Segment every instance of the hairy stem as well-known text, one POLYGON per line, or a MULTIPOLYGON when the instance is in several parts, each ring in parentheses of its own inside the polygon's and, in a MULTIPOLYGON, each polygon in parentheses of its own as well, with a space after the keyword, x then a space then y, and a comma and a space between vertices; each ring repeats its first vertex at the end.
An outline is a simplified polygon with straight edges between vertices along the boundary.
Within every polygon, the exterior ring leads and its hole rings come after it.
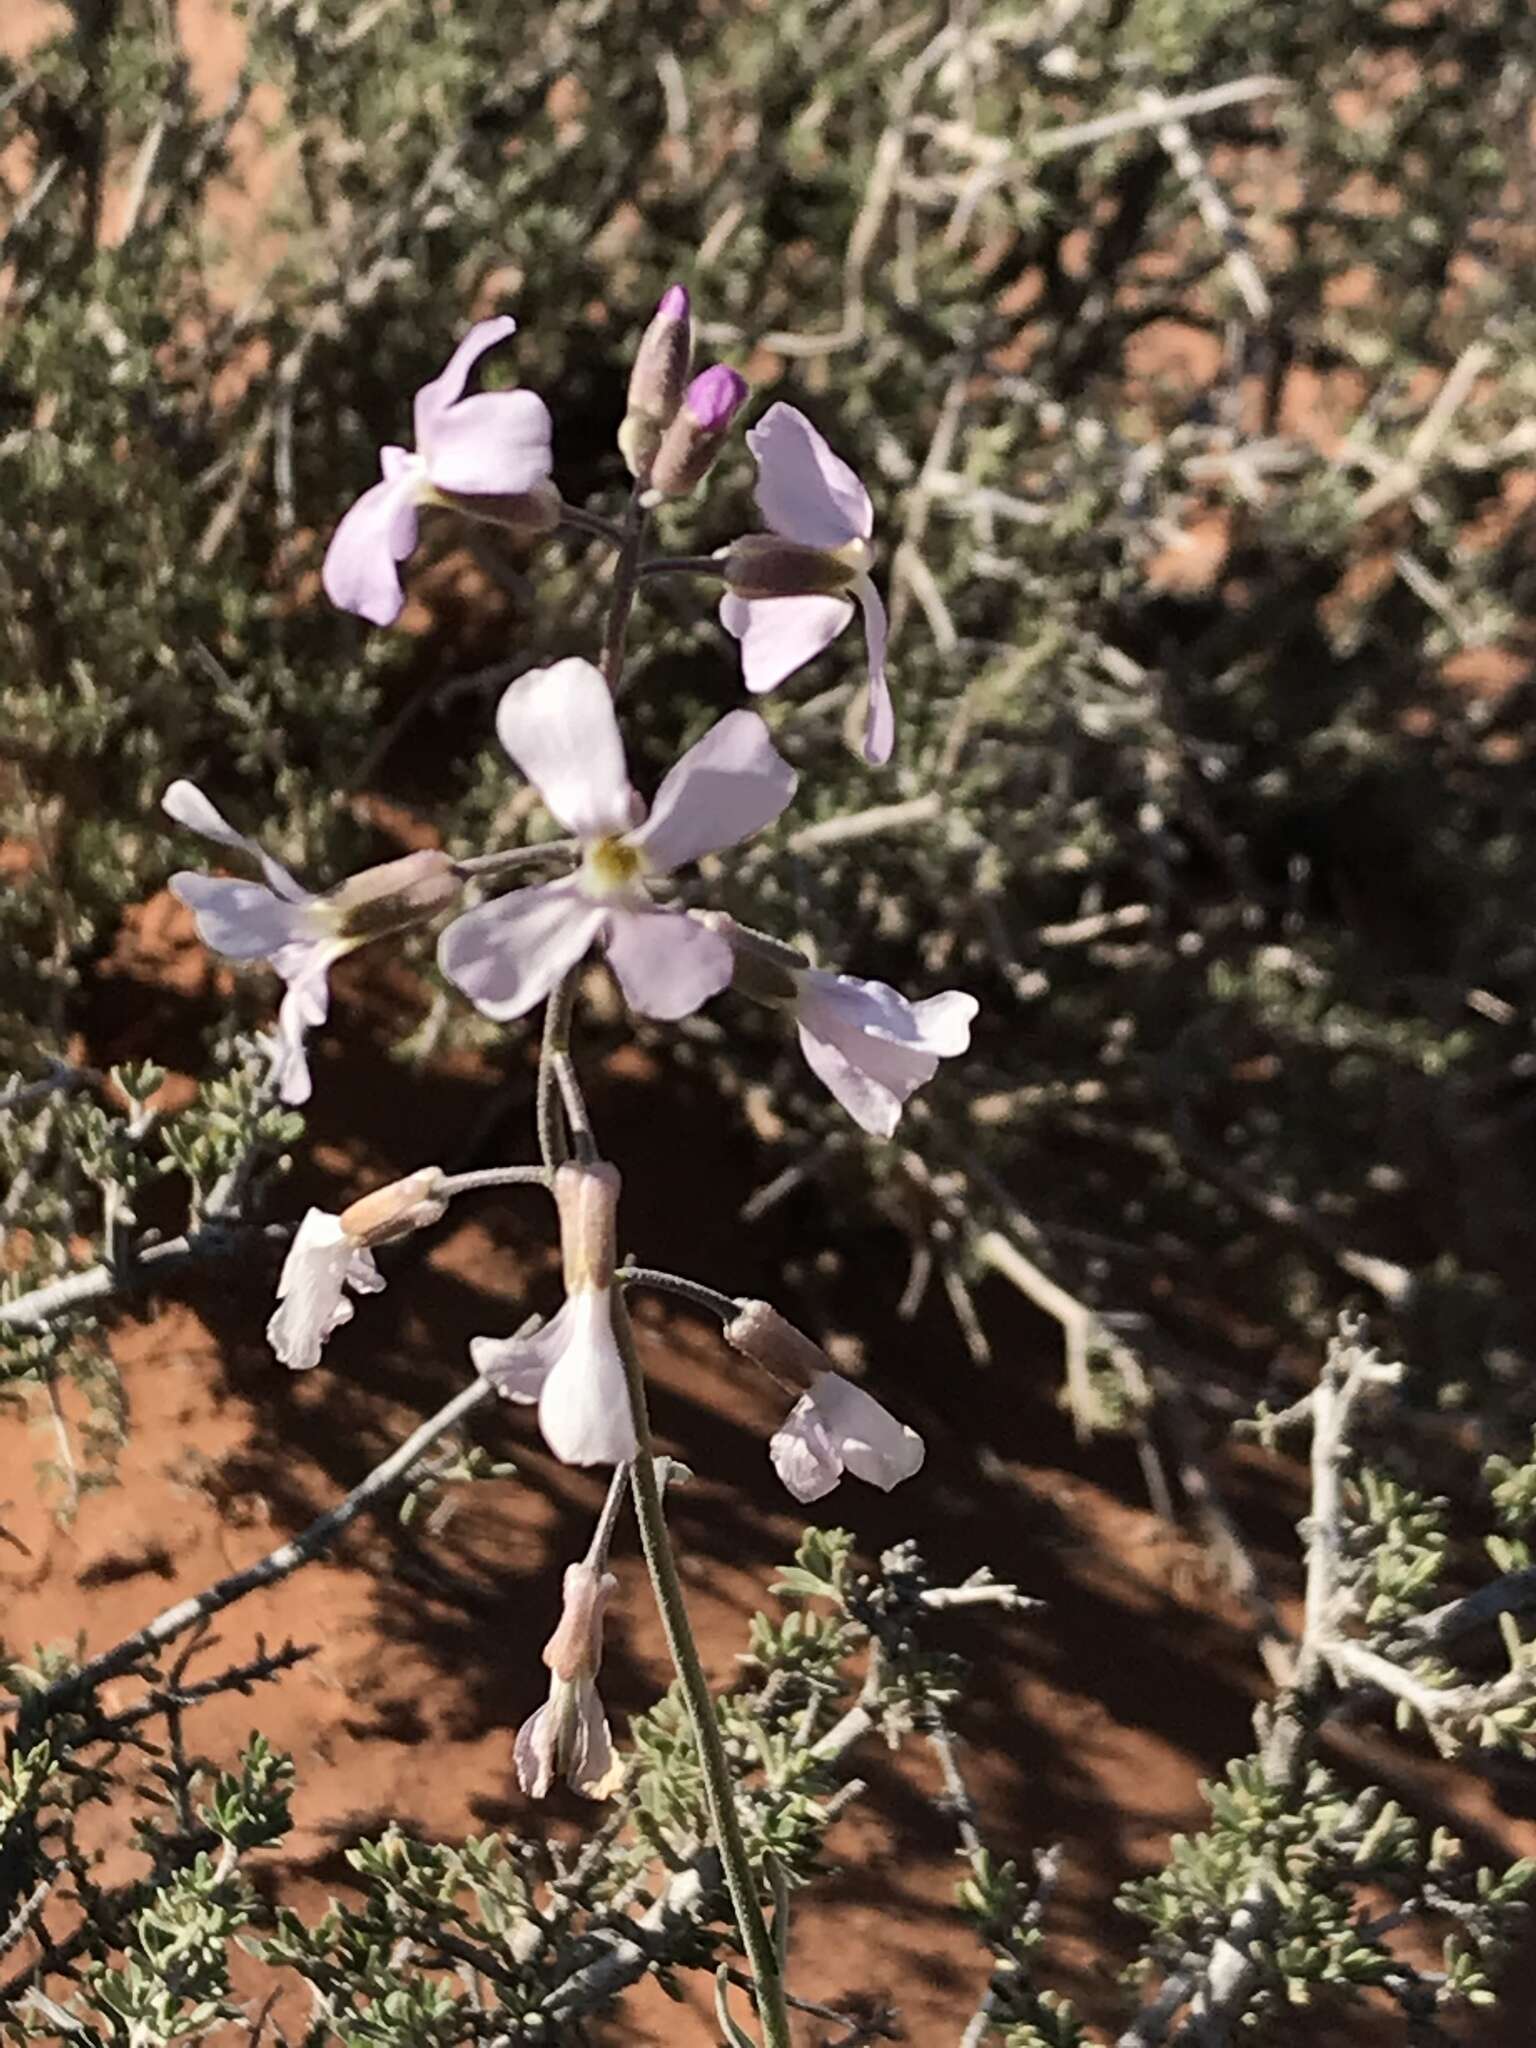
POLYGON ((640 579, 640 560, 646 522, 640 492, 635 490, 626 508, 621 547, 615 570, 600 668, 611 691, 616 690, 622 672, 627 631, 640 579))
POLYGON ((575 999, 578 969, 571 969, 557 985, 547 1001, 538 1073, 536 1111, 539 1146, 545 1170, 550 1173, 566 1162, 570 1154, 560 1081, 559 1062, 568 1056, 571 1020, 575 999))
POLYGON ((708 1806, 734 1914, 752 1973, 765 2048, 792 2048, 780 1965, 764 1919, 735 1803, 735 1790, 714 1707, 691 1628, 656 1477, 654 1447, 650 1431, 642 1370, 631 1324, 621 1295, 614 1296, 614 1329, 624 1361, 638 1449, 630 1474, 644 1552, 675 1667, 681 1683, 703 1772, 708 1806))

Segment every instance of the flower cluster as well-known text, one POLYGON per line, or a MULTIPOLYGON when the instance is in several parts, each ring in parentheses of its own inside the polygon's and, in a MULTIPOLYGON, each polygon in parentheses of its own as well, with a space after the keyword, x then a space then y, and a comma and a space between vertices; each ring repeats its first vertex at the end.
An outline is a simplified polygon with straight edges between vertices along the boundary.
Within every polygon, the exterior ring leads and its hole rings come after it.
MULTIPOLYGON (((914 1003, 883 983, 820 969, 802 954, 678 893, 678 874, 772 826, 795 797, 798 779, 756 710, 728 710, 666 773, 648 804, 632 783, 614 703, 616 658, 603 670, 577 655, 523 673, 501 696, 495 730, 507 754, 567 836, 542 848, 555 873, 476 902, 472 894, 523 849, 457 861, 441 851, 413 852, 315 893, 183 780, 162 800, 169 817, 253 865, 260 879, 180 872, 171 881, 209 947, 236 961, 266 960, 286 985, 270 1050, 273 1089, 291 1103, 312 1092, 305 1038, 326 1020, 331 966, 356 945, 454 913, 437 941, 442 974, 490 1019, 515 1020, 554 997, 588 956, 601 954, 633 1012, 659 1021, 686 1018, 730 986, 792 1015, 807 1063, 865 1132, 889 1138, 910 1095, 968 1043, 975 999, 952 989, 914 1003)), ((642 583, 645 516, 652 504, 696 491, 726 444, 749 394, 738 371, 718 364, 694 374, 688 293, 670 289, 638 347, 619 444, 634 485, 624 526, 566 506, 555 483, 551 413, 532 391, 469 391, 479 361, 516 331, 507 316, 479 322, 414 400, 415 449, 383 448, 380 478, 340 521, 325 557, 323 586, 334 603, 376 624, 394 623, 405 605, 400 569, 417 548, 424 512, 493 523, 529 538, 567 524, 620 550, 625 607, 642 583)), ((721 623, 739 644, 747 690, 768 693, 824 650, 862 610, 869 658, 863 754, 874 764, 890 758, 896 727, 885 667, 886 615, 872 578, 873 505, 861 481, 800 411, 779 402, 746 435, 765 530, 672 565, 722 582, 721 623)), ((623 1317, 616 1264, 619 1175, 584 1134, 575 1158, 504 1175, 541 1180, 554 1196, 560 1219, 566 1301, 546 1324, 472 1342, 473 1364, 507 1399, 536 1405, 547 1445, 565 1463, 625 1466, 639 1456, 644 1425, 615 1321, 623 1317)), ((766 1304, 718 1296, 728 1341, 795 1398, 769 1449, 776 1470, 799 1500, 819 1499, 846 1472, 887 1488, 920 1468, 923 1444, 766 1304)), ((316 1365, 327 1337, 353 1314, 349 1295, 383 1287, 372 1248, 436 1220, 457 1186, 429 1167, 334 1216, 312 1208, 292 1239, 268 1336, 279 1359, 298 1371, 316 1365)), ((581 1616, 558 1634, 557 1699, 525 1732, 519 1767, 542 1785, 556 1768, 597 1784, 606 1750, 580 1689, 594 1670, 606 1580, 591 1572, 574 1591, 581 1616)))

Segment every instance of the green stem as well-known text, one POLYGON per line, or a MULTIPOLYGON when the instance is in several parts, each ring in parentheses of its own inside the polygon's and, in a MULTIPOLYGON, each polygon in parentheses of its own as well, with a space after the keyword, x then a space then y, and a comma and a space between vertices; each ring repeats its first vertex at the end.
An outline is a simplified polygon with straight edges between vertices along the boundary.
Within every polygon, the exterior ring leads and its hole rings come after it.
POLYGON ((715 555, 698 556, 657 556, 640 563, 638 573, 641 578, 670 574, 691 574, 724 577, 724 562, 715 555))
POLYGON ((539 1145, 544 1168, 551 1173, 568 1160, 570 1151, 560 1089, 559 1060, 569 1054, 570 1030, 579 969, 570 970, 557 984, 547 1001, 537 1081, 536 1117, 539 1145))
POLYGON ((675 1668, 681 1684, 703 1772, 707 1803, 733 1910, 751 1970, 765 2048, 793 2048, 778 1957, 765 1923, 735 1801, 735 1790, 715 1710, 691 1628, 657 1481, 641 1364, 622 1294, 615 1292, 612 1322, 624 1363, 638 1449, 630 1472, 643 1549, 675 1668))
POLYGON ((627 630, 639 583, 641 550, 644 538, 646 517, 638 487, 632 494, 626 509, 619 555, 615 570, 601 663, 601 669, 611 691, 616 690, 622 671, 627 630))

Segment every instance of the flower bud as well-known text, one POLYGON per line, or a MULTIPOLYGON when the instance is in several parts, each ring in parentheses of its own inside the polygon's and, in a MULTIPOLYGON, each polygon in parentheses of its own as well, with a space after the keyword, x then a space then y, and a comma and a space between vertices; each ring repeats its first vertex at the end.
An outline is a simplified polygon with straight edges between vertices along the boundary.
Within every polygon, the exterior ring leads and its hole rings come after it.
POLYGON ((717 364, 698 375, 688 387, 679 410, 665 432, 651 470, 651 486, 665 497, 686 496, 701 482, 711 468, 750 389, 737 371, 717 364))
POLYGON ((603 1616, 609 1598, 617 1588, 617 1578, 584 1563, 574 1563, 565 1569, 563 1584, 563 1603, 560 1621, 542 1653, 544 1663, 558 1678, 567 1681, 594 1677, 601 1663, 603 1616))
POLYGON ((339 936, 356 942, 409 927, 430 918, 455 901, 462 887, 450 857, 440 850, 427 849, 366 869, 348 879, 322 900, 339 936))
POLYGON ((430 1165, 355 1200, 337 1219, 348 1238, 358 1247, 368 1248, 398 1239, 437 1222, 447 1210, 448 1201, 438 1193, 444 1178, 441 1168, 430 1165))
POLYGON ((554 1195, 559 1215, 565 1286, 568 1297, 585 1290, 607 1291, 612 1286, 616 1260, 616 1226, 621 1177, 616 1167, 603 1162, 573 1163, 563 1164, 554 1175, 554 1195))
POLYGON ((517 536, 529 538, 551 531, 560 524, 562 501, 558 487, 547 478, 534 483, 527 491, 511 494, 471 493, 432 487, 432 500, 477 521, 494 525, 517 536))
POLYGON ((782 1316, 771 1304, 759 1299, 737 1299, 738 1315, 723 1328, 726 1341, 790 1390, 805 1391, 824 1375, 839 1377, 825 1352, 782 1316))
POLYGON ((841 595, 868 569, 869 547, 859 540, 836 550, 818 548, 771 535, 747 535, 736 540, 722 553, 723 575, 732 593, 746 601, 810 595, 841 595))
POLYGON ((639 344, 629 382, 626 413, 619 432, 619 446, 632 476, 646 478, 668 427, 682 404, 693 349, 689 299, 686 289, 674 284, 664 295, 639 344))

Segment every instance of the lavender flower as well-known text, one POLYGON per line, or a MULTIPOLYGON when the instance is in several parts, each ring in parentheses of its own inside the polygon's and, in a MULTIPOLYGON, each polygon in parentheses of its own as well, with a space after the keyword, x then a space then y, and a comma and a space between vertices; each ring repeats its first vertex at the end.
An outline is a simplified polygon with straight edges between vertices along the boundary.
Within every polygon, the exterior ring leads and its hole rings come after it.
POLYGON ((892 1137, 907 1098, 934 1076, 940 1059, 966 1052, 978 1002, 965 992, 950 990, 913 1003, 882 982, 806 968, 793 974, 797 992, 796 1015, 801 1046, 810 1067, 864 1131, 881 1138, 892 1137))
POLYGON ((763 721, 751 712, 732 712, 716 724, 666 775, 649 815, 630 784, 608 687, 592 664, 575 657, 520 677, 501 699, 496 725, 503 746, 541 793, 549 810, 582 842, 584 860, 576 873, 551 883, 514 891, 461 916, 444 931, 438 951, 441 969, 490 1017, 525 1015, 596 942, 601 945, 631 1007, 646 1016, 671 1020, 691 1013, 726 985, 732 972, 730 944, 695 920, 652 901, 648 884, 701 855, 741 841, 775 820, 793 795, 797 777, 774 749, 763 721))
POLYGON ((463 396, 470 371, 483 353, 517 331, 511 316, 500 316, 474 325, 438 377, 419 389, 414 400, 415 452, 391 444, 380 451, 383 480, 364 493, 343 517, 327 550, 321 579, 332 602, 381 626, 393 623, 405 602, 397 568, 413 551, 418 538, 418 509, 425 504, 444 504, 523 529, 546 530, 558 521, 559 497, 550 483, 552 424, 545 402, 532 391, 514 390, 463 396))
POLYGON ((193 911, 200 938, 213 950, 239 961, 265 960, 287 985, 275 1034, 266 1041, 273 1078, 282 1101, 295 1105, 307 1101, 312 1087, 304 1043, 307 1032, 325 1022, 329 1000, 328 973, 337 960, 371 938, 416 924, 452 902, 461 887, 449 857, 429 849, 361 871, 327 894, 312 894, 253 840, 235 831, 194 783, 179 779, 165 791, 161 807, 175 822, 258 861, 266 882, 262 883, 182 871, 170 876, 169 889, 193 911))
POLYGON ((872 765, 886 763, 894 746, 894 715, 885 669, 887 617, 869 573, 874 512, 868 494, 852 469, 836 456, 809 420, 795 408, 779 402, 745 437, 758 465, 757 504, 779 545, 775 551, 770 536, 750 536, 723 552, 729 589, 720 606, 721 623, 741 644, 745 683, 751 692, 768 692, 831 644, 852 619, 856 597, 864 615, 870 682, 862 753, 872 765))

